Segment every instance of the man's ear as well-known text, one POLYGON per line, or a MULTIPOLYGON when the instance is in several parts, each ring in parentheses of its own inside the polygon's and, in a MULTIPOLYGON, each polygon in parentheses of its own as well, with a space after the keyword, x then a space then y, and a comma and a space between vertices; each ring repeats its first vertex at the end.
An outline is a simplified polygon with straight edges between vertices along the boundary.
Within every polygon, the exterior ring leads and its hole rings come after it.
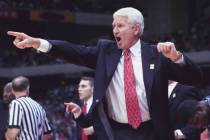
POLYGON ((29 95, 30 90, 30 86, 28 86, 26 90, 27 94, 29 95))
POLYGON ((134 32, 135 35, 139 35, 140 34, 140 30, 141 24, 138 23, 133 26, 134 32))
POLYGON ((92 87, 91 90, 92 94, 94 91, 94 87, 92 87))

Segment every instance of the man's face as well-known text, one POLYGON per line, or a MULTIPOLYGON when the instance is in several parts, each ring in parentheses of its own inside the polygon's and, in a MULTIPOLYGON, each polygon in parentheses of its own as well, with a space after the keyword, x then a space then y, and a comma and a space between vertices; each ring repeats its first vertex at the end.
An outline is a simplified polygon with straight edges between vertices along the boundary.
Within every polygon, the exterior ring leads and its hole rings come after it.
POLYGON ((4 88, 3 97, 3 101, 6 103, 10 103, 14 98, 15 100, 15 96, 11 93, 13 92, 7 92, 4 88))
POLYGON ((90 83, 90 81, 86 80, 81 80, 79 84, 78 90, 79 96, 81 100, 87 100, 92 96, 93 92, 93 88, 90 83))
POLYGON ((112 24, 113 28, 113 33, 116 41, 119 48, 126 49, 130 48, 133 44, 134 45, 139 38, 139 33, 140 25, 138 24, 133 24, 128 22, 128 18, 124 16, 118 16, 116 17, 115 17, 112 24))

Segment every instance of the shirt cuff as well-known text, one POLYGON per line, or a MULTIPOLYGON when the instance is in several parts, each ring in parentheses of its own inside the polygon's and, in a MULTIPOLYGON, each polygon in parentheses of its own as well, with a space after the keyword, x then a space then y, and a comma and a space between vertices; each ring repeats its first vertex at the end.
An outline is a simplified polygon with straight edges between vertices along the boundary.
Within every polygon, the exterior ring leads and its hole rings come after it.
POLYGON ((178 129, 174 131, 175 137, 177 139, 185 139, 187 137, 181 132, 182 131, 178 129))
POLYGON ((182 55, 178 60, 174 61, 174 63, 181 64, 185 64, 185 62, 183 54, 182 55))
POLYGON ((52 46, 47 40, 41 39, 40 40, 40 45, 37 49, 37 51, 38 51, 46 53, 50 51, 52 47, 52 46))

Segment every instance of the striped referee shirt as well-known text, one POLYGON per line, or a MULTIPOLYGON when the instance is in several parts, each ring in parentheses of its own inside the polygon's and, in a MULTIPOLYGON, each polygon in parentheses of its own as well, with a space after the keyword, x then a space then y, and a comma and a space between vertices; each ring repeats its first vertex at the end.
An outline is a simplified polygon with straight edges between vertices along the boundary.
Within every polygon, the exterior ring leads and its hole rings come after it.
POLYGON ((43 134, 51 132, 52 130, 49 124, 48 120, 46 116, 46 113, 42 106, 38 103, 29 97, 28 96, 24 96, 16 99, 11 102, 9 112, 9 128, 18 128, 20 129, 20 133, 17 138, 17 140, 42 140, 43 134))

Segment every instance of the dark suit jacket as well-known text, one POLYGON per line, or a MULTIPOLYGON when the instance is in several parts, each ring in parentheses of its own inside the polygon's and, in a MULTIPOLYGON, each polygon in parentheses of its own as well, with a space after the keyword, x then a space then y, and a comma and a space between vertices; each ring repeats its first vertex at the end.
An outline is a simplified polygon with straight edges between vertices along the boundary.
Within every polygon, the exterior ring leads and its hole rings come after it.
MULTIPOLYGON (((169 116, 167 86, 168 88, 168 79, 181 82, 184 84, 200 84, 202 80, 202 75, 199 69, 189 60, 184 56, 185 64, 183 65, 176 64, 166 58, 160 53, 158 53, 156 46, 143 43, 141 44, 143 75, 144 81, 147 97, 148 102, 149 110, 155 130, 155 132, 160 140, 174 140, 173 132, 170 126, 169 116), (154 64, 154 69, 150 67, 154 64)), ((101 115, 101 109, 99 109, 105 96, 107 88, 117 67, 119 61, 122 53, 122 49, 119 49, 114 41, 106 40, 99 40, 95 47, 86 47, 82 45, 76 45, 68 42, 52 40, 47 40, 52 44, 52 48, 48 54, 52 56, 59 57, 64 59, 72 63, 89 67, 95 69, 95 77, 94 94, 92 107, 92 111, 94 126, 96 133, 98 139, 103 140, 112 140, 110 130, 106 124, 110 123, 104 123, 105 118, 107 118, 107 114, 101 115)), ((85 121, 82 122, 85 124, 85 121)))
POLYGON ((187 137, 187 140, 199 140, 200 136, 200 133, 204 130, 202 129, 190 128, 183 123, 178 120, 178 116, 179 114, 177 112, 179 106, 183 101, 188 100, 198 100, 198 101, 202 99, 202 98, 199 92, 195 87, 183 85, 178 83, 173 90, 169 98, 169 102, 170 116, 170 120, 174 130, 179 129, 181 130, 183 134, 187 137))
POLYGON ((0 116, 1 114, 0 121, 0 140, 5 140, 5 133, 8 125, 9 111, 9 107, 7 106, 10 106, 2 101, 0 101, 0 116))
MULTIPOLYGON (((85 120, 87 120, 88 121, 90 126, 93 126, 93 122, 92 113, 91 112, 89 113, 85 115, 84 114, 85 120)), ((97 138, 95 134, 95 132, 93 135, 89 135, 88 138, 88 140, 97 140, 97 138)), ((79 100, 74 100, 74 102, 80 106, 82 108, 84 102, 82 102, 82 101, 78 99, 79 100)), ((80 125, 79 128, 79 137, 81 137, 81 129, 83 128, 87 128, 85 127, 80 127, 84 125, 80 124, 77 124, 80 125)))

